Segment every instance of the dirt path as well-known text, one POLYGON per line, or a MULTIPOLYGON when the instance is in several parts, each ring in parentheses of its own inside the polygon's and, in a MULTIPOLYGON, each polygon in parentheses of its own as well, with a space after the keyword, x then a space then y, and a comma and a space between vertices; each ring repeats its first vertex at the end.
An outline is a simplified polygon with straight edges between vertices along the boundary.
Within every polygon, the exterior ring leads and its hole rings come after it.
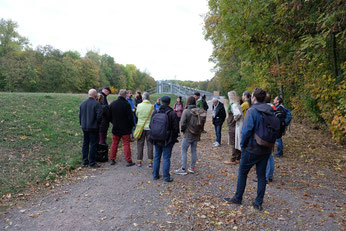
MULTIPOLYGON (((251 180, 256 177, 252 169, 249 176, 242 206, 223 204, 222 197, 231 196, 235 193, 238 166, 226 166, 222 162, 229 158, 230 148, 226 143, 225 130, 222 139, 224 144, 218 148, 213 148, 214 136, 212 126, 207 124, 208 133, 203 135, 202 141, 198 145, 198 154, 197 173, 184 176, 173 175, 174 183, 165 183, 161 180, 152 182, 151 170, 146 167, 126 167, 122 151, 115 167, 105 163, 101 169, 94 170, 86 169, 81 170, 82 174, 70 185, 66 184, 32 201, 23 207, 15 207, 1 218, 0 225, 1 230, 345 230, 345 149, 330 142, 321 132, 307 129, 298 124, 293 125, 290 133, 284 137, 285 153, 284 158, 275 158, 276 165, 273 182, 268 185, 263 205, 264 211, 260 212, 253 210, 251 203, 256 194, 256 183, 251 180)), ((174 146, 171 171, 180 167, 180 143, 174 146)))

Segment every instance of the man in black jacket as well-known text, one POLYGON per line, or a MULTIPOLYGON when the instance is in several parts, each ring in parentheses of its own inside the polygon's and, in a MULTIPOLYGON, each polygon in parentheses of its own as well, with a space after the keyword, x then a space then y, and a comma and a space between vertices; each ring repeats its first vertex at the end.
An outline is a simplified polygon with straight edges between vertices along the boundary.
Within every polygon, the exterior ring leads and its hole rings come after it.
POLYGON ((171 182, 174 180, 170 176, 170 162, 171 154, 174 144, 179 141, 177 139, 179 131, 179 121, 177 115, 169 105, 171 100, 169 96, 164 96, 161 98, 162 104, 158 111, 153 113, 152 118, 150 125, 150 138, 152 138, 152 132, 154 131, 153 126, 153 119, 156 113, 166 113, 168 117, 168 129, 167 127, 168 134, 166 140, 162 141, 151 139, 155 147, 155 154, 153 164, 153 176, 154 180, 159 179, 159 175, 161 156, 163 156, 163 168, 162 166, 163 174, 163 178, 165 182, 171 182))
POLYGON ((102 105, 106 105, 108 106, 107 96, 111 93, 111 91, 109 87, 105 87, 104 89, 103 87, 99 93, 103 95, 104 99, 102 105))
POLYGON ((102 109, 101 105, 97 101, 97 91, 94 89, 90 89, 88 93, 89 98, 80 104, 80 108, 79 117, 80 124, 82 128, 84 136, 83 141, 82 151, 83 159, 82 165, 85 166, 89 165, 89 167, 94 168, 100 167, 95 161, 96 150, 96 146, 98 141, 98 136, 99 124, 102 118, 102 109), (90 146, 90 151, 89 149, 90 146))
POLYGON ((213 112, 212 122, 215 128, 216 136, 216 142, 214 143, 214 147, 219 147, 221 144, 221 134, 222 124, 224 123, 226 116, 225 107, 224 109, 224 104, 220 102, 217 98, 213 98, 213 104, 212 108, 213 112))
POLYGON ((130 135, 134 126, 133 113, 130 105, 126 99, 126 90, 122 88, 119 92, 119 96, 117 100, 113 101, 110 105, 110 120, 113 125, 112 132, 113 136, 110 155, 111 165, 114 165, 118 148, 119 141, 122 138, 124 146, 124 150, 125 158, 127 162, 127 167, 135 165, 132 161, 130 143, 130 135))

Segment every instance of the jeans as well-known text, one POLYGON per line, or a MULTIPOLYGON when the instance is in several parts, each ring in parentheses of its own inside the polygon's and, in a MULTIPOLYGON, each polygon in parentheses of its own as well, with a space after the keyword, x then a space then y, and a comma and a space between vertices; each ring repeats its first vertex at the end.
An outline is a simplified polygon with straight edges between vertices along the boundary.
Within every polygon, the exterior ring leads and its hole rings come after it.
POLYGON ((84 137, 83 136, 82 155, 83 159, 82 164, 85 165, 89 164, 89 166, 91 166, 95 165, 95 159, 97 147, 98 138, 98 132, 83 131, 84 137), (90 146, 90 150, 89 148, 90 146))
POLYGON ((153 178, 158 180, 159 176, 160 165, 161 159, 162 154, 163 156, 163 164, 162 168, 163 172, 163 177, 164 181, 169 181, 170 179, 170 172, 169 174, 170 168, 170 162, 172 150, 174 143, 173 143, 166 146, 155 145, 155 153, 153 165, 153 178))
POLYGON ((214 125, 215 129, 216 137, 216 143, 217 141, 220 145, 221 143, 221 129, 222 125, 214 125))
POLYGON ((111 160, 115 160, 118 149, 118 145, 120 141, 121 137, 123 140, 125 159, 128 163, 132 163, 131 151, 130 144, 130 135, 122 135, 120 136, 112 134, 112 143, 111 147, 110 158, 111 160))
POLYGON ((191 147, 191 168, 195 168, 195 166, 197 159, 197 151, 196 153, 197 145, 198 140, 192 140, 185 138, 183 138, 181 148, 181 152, 182 168, 185 169, 186 169, 187 163, 187 152, 190 145, 191 147))
POLYGON ((245 150, 242 150, 242 155, 239 167, 237 185, 237 189, 234 198, 237 202, 241 203, 244 191, 246 186, 247 176, 251 168, 256 164, 256 171, 258 180, 257 185, 257 196, 255 200, 255 205, 262 205, 266 187, 266 177, 265 179, 266 172, 266 168, 269 156, 269 154, 261 155, 257 155, 250 153, 245 150))
POLYGON ((282 156, 283 154, 283 145, 282 138, 278 138, 277 140, 276 138, 277 150, 276 156, 282 156))
POLYGON ((266 170, 266 180, 273 179, 274 168, 275 168, 273 155, 271 153, 268 159, 266 170))

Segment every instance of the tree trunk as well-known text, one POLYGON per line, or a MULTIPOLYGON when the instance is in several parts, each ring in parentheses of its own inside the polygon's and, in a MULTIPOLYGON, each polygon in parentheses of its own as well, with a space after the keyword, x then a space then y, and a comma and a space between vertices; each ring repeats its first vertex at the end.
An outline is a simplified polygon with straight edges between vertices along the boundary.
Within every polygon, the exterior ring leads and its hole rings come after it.
MULTIPOLYGON (((280 90, 279 88, 280 92, 280 96, 283 100, 283 86, 284 85, 280 84, 280 90)), ((277 66, 280 67, 280 58, 278 54, 276 54, 276 58, 277 66)), ((280 69, 279 72, 279 78, 281 76, 280 73, 280 69)))

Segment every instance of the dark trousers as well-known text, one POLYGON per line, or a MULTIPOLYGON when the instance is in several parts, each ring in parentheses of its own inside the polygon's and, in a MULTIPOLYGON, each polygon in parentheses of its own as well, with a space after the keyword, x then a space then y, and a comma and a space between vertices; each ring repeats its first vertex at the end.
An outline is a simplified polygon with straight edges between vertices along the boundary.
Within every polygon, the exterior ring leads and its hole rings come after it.
POLYGON ((85 165, 89 164, 89 166, 91 166, 95 165, 95 159, 97 146, 98 138, 98 132, 83 131, 84 135, 83 140, 82 152, 83 160, 82 164, 85 165))
POLYGON ((247 176, 251 168, 256 164, 256 171, 258 180, 257 187, 257 196, 255 200, 255 205, 262 205, 266 187, 266 170, 268 159, 270 154, 261 155, 257 155, 250 153, 245 150, 242 150, 242 155, 239 167, 238 177, 237 184, 237 189, 234 198, 239 204, 242 200, 243 195, 246 186, 247 176))

